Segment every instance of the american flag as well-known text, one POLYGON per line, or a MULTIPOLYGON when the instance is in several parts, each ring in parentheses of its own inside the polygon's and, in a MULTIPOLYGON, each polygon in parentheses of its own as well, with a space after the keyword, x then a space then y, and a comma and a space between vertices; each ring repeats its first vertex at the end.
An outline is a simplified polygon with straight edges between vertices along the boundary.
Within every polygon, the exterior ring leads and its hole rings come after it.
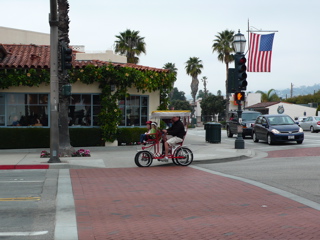
POLYGON ((271 66, 272 48, 274 36, 274 33, 270 34, 262 35, 260 34, 250 33, 250 46, 248 60, 248 72, 271 72, 271 66))

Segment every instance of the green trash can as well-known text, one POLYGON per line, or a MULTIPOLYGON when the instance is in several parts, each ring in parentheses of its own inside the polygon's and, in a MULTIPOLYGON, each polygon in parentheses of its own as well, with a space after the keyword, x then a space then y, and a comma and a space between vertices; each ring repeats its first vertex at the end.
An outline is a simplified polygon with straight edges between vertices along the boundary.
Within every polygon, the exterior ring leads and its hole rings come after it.
POLYGON ((205 134, 205 138, 206 142, 213 143, 220 143, 221 141, 221 125, 222 124, 213 122, 209 122, 205 124, 205 130, 206 130, 205 134))

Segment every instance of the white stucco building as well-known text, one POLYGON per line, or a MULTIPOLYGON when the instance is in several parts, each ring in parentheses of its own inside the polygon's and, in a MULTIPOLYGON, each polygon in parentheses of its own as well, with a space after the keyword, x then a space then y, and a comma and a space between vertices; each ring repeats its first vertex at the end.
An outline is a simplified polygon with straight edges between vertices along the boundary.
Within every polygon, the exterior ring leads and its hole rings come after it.
MULTIPOLYGON (((50 66, 50 34, 36 32, 10 28, 0 27, 0 69, 28 69, 32 68, 49 70, 50 66)), ((0 99, 4 99, 0 104, 0 127, 4 127, 11 126, 13 115, 17 115, 18 118, 29 116, 31 113, 26 113, 26 109, 24 100, 34 96, 36 105, 40 100, 44 104, 35 106, 32 113, 43 116, 47 119, 51 111, 48 111, 49 105, 47 100, 50 93, 50 86, 42 82, 39 87, 19 86, 11 86, 10 88, 0 89, 0 99), (14 99, 16 102, 20 101, 20 105, 10 105, 10 99, 14 99)), ((150 118, 151 112, 157 109, 160 104, 160 91, 148 92, 141 93, 133 86, 126 91, 130 95, 124 99, 119 101, 119 106, 123 113, 122 127, 131 126, 145 126, 145 122, 150 118)), ((117 64, 122 67, 127 67, 136 69, 142 71, 163 72, 167 70, 127 63, 126 57, 115 54, 110 50, 98 53, 85 53, 85 47, 81 45, 70 46, 76 56, 72 64, 74 68, 82 68, 89 64, 97 66, 110 63, 117 64)), ((91 122, 89 126, 87 121, 81 120, 77 117, 73 117, 78 121, 74 125, 90 127, 96 126, 96 120, 97 110, 93 111, 99 107, 99 104, 95 104, 97 97, 101 92, 98 81, 88 85, 80 82, 72 83, 72 99, 76 99, 82 102, 91 102, 84 106, 92 112, 85 111, 91 118, 91 122)), ((70 103, 71 107, 76 104, 76 100, 70 103)), ((49 127, 50 123, 46 122, 43 126, 49 127)))
POLYGON ((258 111, 264 114, 280 114, 282 113, 288 115, 293 119, 304 116, 315 116, 316 114, 316 108, 295 104, 284 102, 262 102, 247 107, 248 110, 253 110, 258 111))

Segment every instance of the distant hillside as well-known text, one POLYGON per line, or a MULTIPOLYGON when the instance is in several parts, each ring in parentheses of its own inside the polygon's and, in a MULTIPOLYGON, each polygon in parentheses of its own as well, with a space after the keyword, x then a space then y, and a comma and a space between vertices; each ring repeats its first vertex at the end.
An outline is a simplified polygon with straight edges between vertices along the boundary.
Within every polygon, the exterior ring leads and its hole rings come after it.
MULTIPOLYGON (((320 84, 316 84, 312 86, 307 86, 293 87, 293 97, 296 96, 303 95, 314 94, 314 92, 316 92, 320 90, 320 84)), ((287 88, 288 89, 281 90, 275 89, 277 95, 283 99, 290 98, 291 96, 291 89, 287 88)))
MULTIPOLYGON (((293 87, 293 97, 296 96, 303 95, 314 94, 314 92, 316 92, 320 90, 320 84, 315 84, 312 86, 307 86, 293 87)), ((289 88, 281 90, 277 89, 274 90, 276 91, 277 95, 283 99, 290 98, 291 96, 291 92, 290 88, 289 88)), ((185 94, 185 96, 188 100, 192 100, 192 98, 191 94, 185 94)), ((247 91, 247 93, 250 92, 254 93, 255 92, 261 89, 257 89, 256 91, 247 91)), ((265 92, 269 91, 269 89, 268 89, 266 90, 261 90, 265 92)))

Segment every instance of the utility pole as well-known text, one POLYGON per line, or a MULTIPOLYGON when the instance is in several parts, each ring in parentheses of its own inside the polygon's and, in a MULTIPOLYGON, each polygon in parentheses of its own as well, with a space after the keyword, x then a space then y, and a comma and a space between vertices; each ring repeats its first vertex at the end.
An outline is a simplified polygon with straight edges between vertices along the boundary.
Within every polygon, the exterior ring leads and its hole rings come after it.
POLYGON ((57 0, 50 0, 50 12, 49 16, 50 32, 50 159, 47 163, 57 163, 61 162, 59 158, 59 90, 58 67, 58 21, 57 0))
POLYGON ((202 80, 204 87, 204 100, 207 96, 207 87, 206 89, 207 83, 207 77, 205 76, 200 80, 202 80))

